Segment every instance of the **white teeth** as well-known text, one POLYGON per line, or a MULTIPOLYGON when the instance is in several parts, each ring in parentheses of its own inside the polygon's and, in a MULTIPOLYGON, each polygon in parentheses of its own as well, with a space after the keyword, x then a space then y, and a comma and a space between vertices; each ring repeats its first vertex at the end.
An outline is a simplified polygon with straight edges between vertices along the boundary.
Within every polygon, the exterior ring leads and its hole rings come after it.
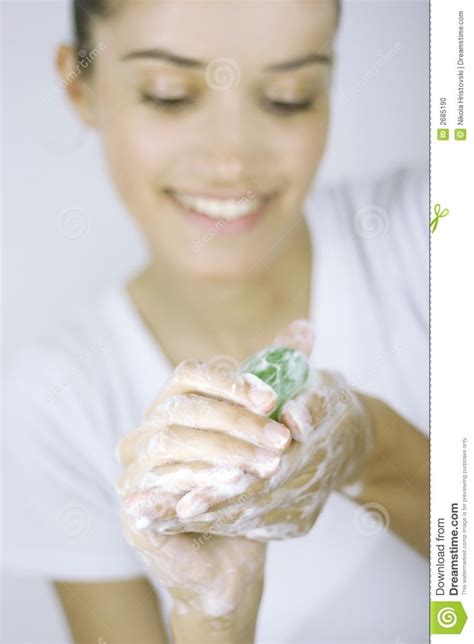
POLYGON ((198 197, 176 193, 172 194, 179 202, 195 211, 208 217, 217 219, 224 218, 228 220, 238 219, 249 215, 256 211, 262 204, 262 199, 256 197, 237 200, 233 199, 217 199, 202 197, 198 197))

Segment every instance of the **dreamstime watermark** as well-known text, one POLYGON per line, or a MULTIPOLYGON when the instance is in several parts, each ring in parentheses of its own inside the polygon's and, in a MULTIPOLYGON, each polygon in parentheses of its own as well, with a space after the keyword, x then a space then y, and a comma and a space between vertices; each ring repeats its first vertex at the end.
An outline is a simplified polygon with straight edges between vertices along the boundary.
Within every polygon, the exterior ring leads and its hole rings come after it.
POLYGON ((78 52, 76 64, 59 83, 55 83, 53 87, 48 88, 38 100, 36 113, 44 116, 45 108, 51 121, 45 125, 43 121, 35 133, 41 146, 47 150, 57 155, 69 154, 79 149, 85 142, 90 134, 87 127, 78 121, 70 122, 70 110, 66 113, 64 107, 66 88, 79 79, 106 48, 104 42, 100 42, 90 50, 82 49, 78 52), (65 123, 63 117, 67 117, 65 123), (43 107, 43 110, 37 109, 43 107))
POLYGON ((238 64, 232 59, 223 57, 219 57, 210 61, 205 70, 205 77, 207 85, 213 90, 222 91, 235 88, 239 85, 241 76, 238 64))
MULTIPOLYGON (((204 543, 209 541, 213 536, 216 536, 215 533, 204 532, 198 537, 193 539, 192 548, 197 551, 205 544, 204 543)), ((239 508, 249 502, 253 498, 254 494, 248 491, 246 491, 237 497, 236 503, 232 505, 232 508, 239 508)), ((226 521, 225 517, 222 517, 213 524, 213 529, 218 528, 222 525, 226 525, 226 521)))
POLYGON ((97 353, 98 351, 102 351, 106 348, 101 340, 100 340, 97 345, 84 351, 78 358, 74 365, 69 369, 62 379, 51 386, 45 397, 46 403, 51 403, 57 400, 58 396, 70 385, 73 380, 81 371, 84 365, 91 361, 97 353))
POLYGON ((439 610, 436 617, 438 624, 444 628, 450 628, 454 627, 457 623, 458 618, 455 610, 451 607, 446 607, 439 610))
POLYGON ((83 49, 78 52, 78 59, 74 69, 69 72, 66 77, 62 79, 59 85, 54 91, 50 92, 46 95, 45 99, 51 101, 58 95, 62 95, 62 90, 67 88, 71 84, 77 80, 89 67, 94 61, 107 47, 101 40, 97 45, 88 51, 83 49))
POLYGON ((72 207, 61 212, 58 217, 58 227, 62 235, 69 240, 77 240, 86 236, 92 230, 92 219, 89 213, 78 207, 72 207))
POLYGON ((239 364, 233 357, 225 355, 219 355, 210 359, 207 363, 208 375, 212 380, 212 384, 216 385, 220 388, 226 388, 234 382, 235 377, 239 370, 239 364))
MULTIPOLYGON (((230 213, 217 220, 215 225, 206 233, 201 236, 198 240, 193 243, 193 252, 197 253, 209 242, 215 237, 225 228, 227 224, 233 220, 231 211, 230 213)), ((244 197, 238 200, 237 204, 247 203, 256 197, 253 191, 249 190, 244 197)))
POLYGON ((357 235, 365 239, 371 240, 380 237, 387 231, 389 224, 389 220, 387 211, 376 205, 367 205, 357 211, 353 220, 353 225, 357 235))
POLYGON ((356 510, 354 517, 354 522, 358 532, 366 536, 375 536, 388 530, 390 525, 390 517, 386 508, 380 504, 372 502, 365 504, 356 510))
POLYGON ((60 516, 60 524, 65 535, 69 538, 76 538, 88 533, 91 529, 92 525, 92 521, 89 513, 87 509, 81 505, 75 504, 71 504, 63 510, 60 516))
POLYGON ((349 100, 356 95, 367 86, 398 53, 401 49, 401 45, 399 41, 396 41, 387 51, 379 50, 377 52, 377 57, 376 61, 363 75, 363 76, 354 82, 349 90, 345 93, 343 98, 344 102, 349 100))

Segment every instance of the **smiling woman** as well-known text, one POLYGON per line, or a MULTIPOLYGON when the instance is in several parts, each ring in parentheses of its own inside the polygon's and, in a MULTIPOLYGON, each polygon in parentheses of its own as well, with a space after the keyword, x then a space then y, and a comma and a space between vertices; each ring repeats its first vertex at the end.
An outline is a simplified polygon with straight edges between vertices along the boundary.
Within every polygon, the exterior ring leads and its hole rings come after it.
MULTIPOLYGON (((378 579, 384 563, 384 591, 366 595, 370 612, 361 623, 361 641, 394 641, 400 616, 378 633, 373 617, 399 589, 392 562, 404 553, 412 563, 426 554, 427 510, 426 372, 428 313, 426 302, 427 239, 425 223, 426 174, 405 171, 320 196, 312 217, 305 203, 325 150, 330 120, 330 96, 339 5, 335 0, 263 2, 164 0, 74 2, 75 41, 59 46, 56 60, 65 90, 80 119, 97 132, 113 185, 147 243, 150 261, 127 285, 118 285, 88 317, 54 336, 54 346, 36 346, 23 352, 13 370, 8 398, 8 424, 21 429, 6 436, 8 479, 16 492, 8 506, 7 556, 19 567, 35 569, 54 581, 75 641, 156 642, 173 638, 175 642, 330 641, 321 629, 328 602, 337 605, 345 585, 351 595, 359 592, 361 577, 378 579), (289 356, 287 368, 305 368, 301 386, 284 402, 272 387, 278 366, 267 356, 289 356), (99 337, 101 351, 77 368, 77 360, 99 337), (51 395, 44 397, 44 381, 52 379, 51 395), (21 483, 21 471, 29 471, 28 487, 21 483), (258 370, 246 358, 259 355, 258 370), (267 595, 260 610, 264 577, 267 595), (77 75, 78 60, 89 61, 77 75), (374 546, 374 533, 386 540, 374 546)), ((421 617, 413 614, 414 632, 422 630, 421 617)))
POLYGON ((78 46, 64 46, 59 53, 59 63, 65 77, 75 64, 78 48, 90 49, 100 42, 107 46, 89 69, 87 81, 68 89, 83 119, 100 131, 113 179, 128 208, 144 232, 159 260, 201 274, 242 277, 258 256, 264 264, 283 251, 301 228, 301 204, 324 150, 329 120, 329 96, 333 40, 337 22, 336 2, 309 3, 253 3, 126 2, 115 5, 90 3, 89 7, 76 6, 78 46), (202 230, 213 226, 215 218, 233 218, 205 253, 192 253, 193 245, 202 230), (254 197, 239 218, 235 217, 237 204, 250 189, 254 197))

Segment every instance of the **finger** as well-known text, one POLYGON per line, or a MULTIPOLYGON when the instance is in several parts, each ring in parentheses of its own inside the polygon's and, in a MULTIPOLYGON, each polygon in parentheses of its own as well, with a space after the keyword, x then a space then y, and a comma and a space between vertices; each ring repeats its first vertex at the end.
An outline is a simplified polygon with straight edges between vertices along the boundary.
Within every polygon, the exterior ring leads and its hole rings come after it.
POLYGON ((236 497, 245 493, 256 479, 252 476, 245 474, 239 481, 194 489, 183 496, 176 505, 176 514, 180 519, 185 520, 193 518, 206 512, 215 505, 236 497))
POLYGON ((239 467, 248 473, 253 474, 259 478, 268 478, 277 470, 280 463, 280 456, 263 448, 258 447, 230 436, 225 435, 210 431, 196 431, 190 427, 172 425, 164 428, 151 439, 148 444, 124 470, 119 480, 117 488, 120 494, 125 496, 138 489, 145 474, 149 473, 152 469, 172 463, 189 463, 195 461, 206 463, 219 467, 239 467))
POLYGON ((349 388, 345 379, 339 372, 323 370, 318 371, 312 370, 307 388, 285 403, 280 411, 279 420, 289 428, 294 440, 304 442, 313 436, 318 429, 318 437, 326 430, 350 415, 357 403, 355 395, 349 388))
POLYGON ((182 494, 172 493, 160 488, 150 488, 145 490, 135 492, 131 494, 124 500, 123 507, 132 522, 136 530, 143 530, 148 528, 152 519, 163 518, 170 518, 176 515, 175 508, 182 494))
POLYGON ((130 517, 135 518, 137 530, 149 527, 145 517, 162 518, 175 516, 176 504, 183 495, 192 489, 204 485, 210 481, 221 482, 228 482, 244 476, 243 472, 237 468, 221 471, 203 463, 191 463, 187 465, 168 465, 146 473, 141 479, 140 490, 134 492, 125 498, 123 507, 130 517))
POLYGON ((306 442, 327 415, 327 405, 325 397, 313 391, 304 391, 295 396, 284 404, 279 415, 279 420, 283 423, 290 429, 293 440, 301 442, 306 442))
POLYGON ((287 428, 282 424, 227 402, 202 397, 195 394, 179 394, 171 397, 156 408, 142 427, 127 435, 121 440, 117 448, 117 455, 123 465, 128 464, 136 458, 137 454, 146 449, 147 444, 165 427, 172 425, 181 425, 196 429, 202 429, 229 436, 278 453, 284 451, 291 441, 291 435, 287 428))
MULTIPOLYGON (((181 465, 174 465, 166 466, 145 474, 140 485, 140 490, 131 494, 125 499, 124 508, 131 516, 140 519, 144 517, 155 518, 169 518, 176 515, 176 506, 185 495, 193 490, 202 489, 213 490, 213 498, 220 500, 228 499, 243 493, 256 479, 237 468, 217 468, 201 463, 191 463, 185 466, 181 465)), ((143 520, 140 525, 147 527, 147 523, 143 520)))
POLYGON ((197 487, 204 487, 210 485, 232 483, 238 481, 244 474, 241 469, 236 467, 220 468, 201 462, 190 462, 185 464, 181 463, 177 464, 172 464, 159 467, 145 474, 139 487, 143 490, 154 487, 158 487, 166 491, 183 494, 197 487))
POLYGON ((195 393, 228 401, 265 415, 271 412, 277 402, 277 395, 272 387, 253 375, 239 372, 237 363, 226 357, 219 357, 206 363, 195 360, 185 360, 177 366, 171 378, 165 385, 156 399, 148 409, 145 418, 153 414, 154 408, 168 398, 177 394, 195 393))
POLYGON ((314 331, 309 321, 304 319, 297 319, 292 322, 276 336, 272 344, 274 346, 282 346, 298 350, 309 358, 313 349, 315 334, 314 336, 314 331))

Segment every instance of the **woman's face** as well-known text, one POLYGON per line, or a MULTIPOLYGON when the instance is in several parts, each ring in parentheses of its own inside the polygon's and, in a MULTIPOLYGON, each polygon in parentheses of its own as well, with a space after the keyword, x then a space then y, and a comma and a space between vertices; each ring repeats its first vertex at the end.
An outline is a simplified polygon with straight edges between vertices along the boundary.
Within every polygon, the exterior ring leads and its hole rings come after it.
POLYGON ((330 67, 336 20, 336 3, 332 0, 300 1, 284 0, 142 1, 124 1, 117 12, 104 20, 94 17, 91 47, 103 42, 103 49, 94 61, 90 75, 80 81, 87 84, 88 120, 99 130, 111 175, 128 209, 145 234, 153 253, 179 269, 219 279, 243 276, 269 260, 281 250, 301 216, 301 208, 324 149, 329 120, 330 67))

